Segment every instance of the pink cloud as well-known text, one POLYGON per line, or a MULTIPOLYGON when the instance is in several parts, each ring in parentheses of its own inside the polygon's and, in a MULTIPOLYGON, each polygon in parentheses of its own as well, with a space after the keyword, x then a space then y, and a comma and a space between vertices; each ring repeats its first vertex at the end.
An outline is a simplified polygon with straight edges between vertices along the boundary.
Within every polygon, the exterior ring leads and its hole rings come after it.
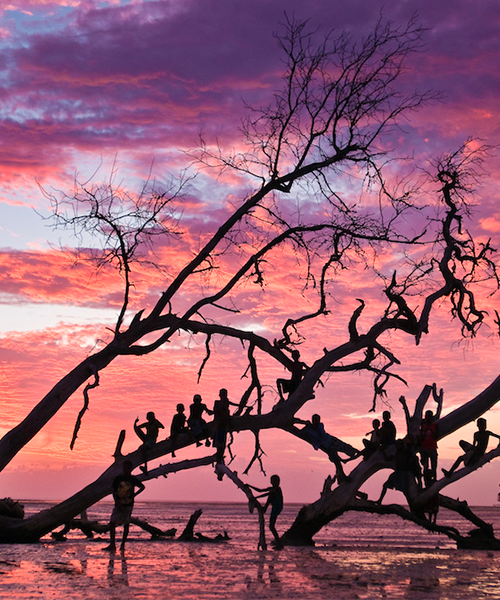
MULTIPOLYGON (((286 11, 311 18, 311 27, 346 26, 359 36, 369 30, 383 3, 355 1, 347 3, 260 1, 235 4, 232 0, 173 2, 155 1, 103 6, 97 2, 23 0, 15 6, 34 15, 22 28, 11 20, 0 23, 8 39, 1 58, 0 160, 4 202, 15 207, 37 196, 36 180, 69 189, 74 171, 85 171, 118 152, 121 171, 143 181, 155 157, 154 173, 162 179, 170 166, 178 167, 190 162, 182 152, 194 146, 201 131, 211 144, 240 149, 240 117, 245 113, 242 98, 256 105, 265 104, 278 85, 282 66, 272 34, 286 11), (71 7, 75 10, 62 16, 57 7, 71 7), (47 20, 49 12, 59 17, 47 20)), ((181 336, 155 355, 136 360, 119 358, 107 371, 95 392, 74 454, 67 449, 81 397, 78 393, 42 435, 30 445, 13 467, 26 458, 57 469, 63 464, 108 464, 120 429, 127 429, 126 449, 137 447, 130 428, 137 415, 153 409, 168 426, 175 404, 200 391, 209 405, 215 398, 222 381, 236 399, 245 388, 245 361, 238 344, 217 340, 200 385, 195 379, 205 351, 203 336, 181 336)), ((406 89, 441 89, 446 99, 412 114, 402 131, 386 142, 402 155, 415 154, 421 166, 430 157, 460 143, 472 133, 495 145, 499 135, 498 27, 500 10, 496 3, 456 2, 445 11, 436 1, 425 0, 418 5, 423 23, 431 28, 423 35, 427 50, 411 59, 404 85, 406 89)), ((446 409, 468 399, 497 375, 497 350, 485 330, 475 343, 482 344, 480 353, 471 345, 466 352, 445 311, 434 314, 430 334, 418 348, 394 335, 383 341, 403 360, 401 371, 410 385, 395 384, 388 402, 401 431, 404 419, 397 400, 400 392, 414 399, 425 382, 445 386, 446 409)), ((77 364, 106 334, 104 324, 73 326, 64 323, 56 327, 0 338, 2 427, 14 425, 71 365, 77 364)), ((85 265, 72 266, 60 254, 50 251, 15 252, 6 250, 0 254, 1 290, 16 302, 117 308, 121 300, 121 280, 112 270, 103 270, 97 279, 85 265)), ((234 174, 218 180, 216 171, 203 171, 183 203, 185 237, 156 249, 158 259, 166 268, 166 278, 155 271, 138 273, 132 309, 150 307, 169 279, 249 190, 249 180, 234 174)), ((277 337, 290 310, 289 273, 304 273, 290 248, 285 246, 265 268, 266 286, 262 291, 250 282, 236 289, 232 297, 243 312, 226 321, 264 332, 270 339, 277 337)), ((366 330, 384 308, 378 284, 359 262, 347 278, 340 277, 329 285, 333 308, 331 316, 307 327, 308 344, 300 348, 307 363, 315 359, 318 348, 332 347, 344 339, 357 296, 368 301, 358 326, 366 330)), ((325 388, 318 388, 314 409, 324 415, 328 429, 357 443, 370 426, 370 375, 325 377, 325 388)), ((489 194, 482 200, 480 224, 485 232, 497 233, 498 169, 493 163, 489 194)), ((296 457, 304 476, 311 463, 300 443, 265 438, 265 446, 279 455, 280 445, 296 457)), ((276 400, 275 379, 284 373, 280 365, 262 364, 266 409, 276 400)), ((200 278, 191 282, 177 310, 214 288, 216 281, 200 278)), ((401 267, 401 255, 381 251, 377 265, 387 273, 401 267)), ((316 308, 318 299, 310 288, 294 304, 295 315, 316 308)), ((401 23, 415 8, 407 3, 395 3, 387 16, 401 23)), ((220 257, 218 275, 222 281, 238 263, 237 254, 220 257)), ((452 440, 442 456, 451 460, 457 449, 452 440)), ((493 414, 492 430, 500 430, 500 418, 493 414)), ((253 440, 245 440, 241 454, 247 454, 253 440)), ((294 291, 302 288, 303 280, 296 279, 294 291)))

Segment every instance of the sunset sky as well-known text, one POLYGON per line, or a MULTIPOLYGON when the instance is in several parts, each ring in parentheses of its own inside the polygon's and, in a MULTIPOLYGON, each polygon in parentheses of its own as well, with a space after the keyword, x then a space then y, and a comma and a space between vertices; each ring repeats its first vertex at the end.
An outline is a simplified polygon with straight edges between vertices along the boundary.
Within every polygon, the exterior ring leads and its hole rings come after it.
MULTIPOLYGON (((0 434, 15 426, 59 379, 107 338, 120 306, 120 278, 108 269, 96 274, 88 264, 76 264, 58 247, 76 244, 67 232, 53 230, 45 219, 50 211, 47 194, 57 190, 71 194, 74 180, 108 181, 113 172, 115 185, 137 191, 147 181, 160 188, 193 162, 186 152, 196 148, 200 137, 229 151, 241 146, 240 123, 248 105, 258 106, 270 101, 283 67, 275 36, 287 10, 322 34, 346 29, 358 38, 370 32, 381 13, 396 24, 407 22, 418 6, 418 20, 426 29, 423 50, 410 58, 402 86, 440 92, 442 99, 413 112, 390 142, 398 156, 413 156, 423 170, 432 158, 473 136, 492 146, 500 144, 500 4, 495 0, 413 1, 351 0, 115 0, 5 0, 0 3, 0 303, 0 434)), ((91 404, 74 451, 69 449, 73 425, 84 398, 77 392, 53 420, 0 475, 0 497, 60 499, 76 491, 108 466, 120 429, 127 429, 126 451, 138 446, 131 425, 152 409, 168 430, 176 403, 188 404, 197 392, 211 408, 220 387, 228 387, 230 397, 237 400, 245 388, 245 357, 236 345, 215 340, 213 364, 209 364, 199 385, 195 379, 204 354, 204 340, 185 336, 146 358, 117 360, 102 375, 100 387, 91 393, 91 404)), ((483 328, 474 342, 465 343, 444 309, 431 319, 431 331, 418 348, 396 335, 391 343, 402 363, 399 372, 409 384, 393 383, 387 401, 400 432, 405 420, 397 397, 415 398, 425 384, 436 382, 445 392, 444 413, 475 396, 498 375, 499 341, 491 329, 483 328)), ((176 272, 211 231, 215 231, 231 207, 251 191, 249 180, 204 170, 189 185, 181 225, 186 237, 157 249, 170 275, 176 272)), ((300 415, 305 418, 319 411, 328 431, 359 447, 372 422, 370 375, 352 375, 330 379, 300 415)), ((281 433, 265 433, 262 440, 267 474, 280 473, 287 501, 315 501, 332 465, 306 444, 281 433)), ((277 337, 290 309, 286 274, 294 268, 293 258, 284 252, 273 266, 269 292, 245 297, 248 321, 239 323, 271 339, 277 337)), ((217 482, 210 467, 150 483, 143 498, 173 500, 244 500, 228 481, 217 482)), ((472 231, 482 239, 492 238, 495 248, 500 228, 500 172, 497 154, 486 162, 487 173, 478 186, 472 231)), ((380 300, 380 283, 371 275, 347 275, 336 291, 339 313, 338 344, 357 298, 380 300)), ((500 480, 500 460, 448 489, 449 493, 477 504, 495 504, 500 480)), ((149 271, 137 276, 133 308, 149 308, 166 285, 161 272, 149 271)), ((458 439, 472 437, 475 427, 471 425, 440 443, 440 466, 449 466, 460 452, 458 439)), ((321 354, 323 333, 318 325, 300 352, 308 364, 321 354)), ((235 443, 235 470, 242 472, 251 453, 252 437, 243 434, 235 443)), ((274 381, 284 370, 273 365, 263 368, 270 409, 274 381)), ((500 410, 494 408, 487 416, 489 429, 500 433, 500 410)), ((178 458, 202 456, 204 448, 178 452, 178 458)), ((266 481, 255 468, 248 480, 258 485, 266 481)), ((496 295, 486 301, 486 308, 500 308, 496 295)), ((378 494, 377 484, 368 493, 378 494)))

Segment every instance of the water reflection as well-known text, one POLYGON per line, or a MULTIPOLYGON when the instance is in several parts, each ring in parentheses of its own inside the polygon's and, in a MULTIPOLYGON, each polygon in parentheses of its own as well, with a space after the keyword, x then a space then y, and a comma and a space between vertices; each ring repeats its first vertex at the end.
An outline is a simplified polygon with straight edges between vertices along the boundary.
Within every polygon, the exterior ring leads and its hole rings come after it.
POLYGON ((272 553, 266 552, 258 552, 255 560, 257 567, 255 577, 250 574, 246 575, 244 580, 246 588, 246 595, 251 598, 266 592, 266 588, 272 588, 274 593, 273 596, 277 593, 281 593, 282 589, 281 580, 278 571, 277 565, 279 562, 279 553, 273 551, 272 553))
POLYGON ((107 568, 107 579, 109 584, 113 586, 119 585, 129 587, 127 562, 124 554, 117 555, 112 552, 109 557, 109 560, 107 568))
MULTIPOLYGON (((110 555, 102 551, 108 540, 87 541, 81 534, 70 532, 67 542, 56 543, 52 540, 39 544, 0 546, 0 597, 12 600, 32 600, 37 597, 55 600, 116 600, 163 600, 167 598, 232 600, 236 598, 255 599, 299 598, 305 600, 332 598, 340 600, 384 598, 415 600, 454 600, 466 598, 482 599, 498 597, 498 572, 500 568, 500 552, 468 552, 447 548, 435 549, 438 536, 413 537, 413 530, 394 522, 389 530, 386 520, 374 519, 360 527, 359 518, 345 519, 323 533, 329 541, 335 539, 338 545, 312 548, 286 548, 281 551, 256 552, 258 530, 246 506, 216 505, 207 507, 201 529, 210 535, 219 531, 223 522, 233 539, 229 543, 217 544, 152 541, 141 531, 132 530, 126 555, 110 555)), ((137 507, 138 515, 165 529, 177 523, 184 523, 193 506, 173 506, 163 503, 153 506, 146 503, 137 507)), ((287 527, 295 513, 291 508, 289 515, 284 510, 283 527, 287 527)), ((109 518, 109 504, 98 515, 101 520, 109 518)), ((500 530, 500 511, 496 526, 500 530)))

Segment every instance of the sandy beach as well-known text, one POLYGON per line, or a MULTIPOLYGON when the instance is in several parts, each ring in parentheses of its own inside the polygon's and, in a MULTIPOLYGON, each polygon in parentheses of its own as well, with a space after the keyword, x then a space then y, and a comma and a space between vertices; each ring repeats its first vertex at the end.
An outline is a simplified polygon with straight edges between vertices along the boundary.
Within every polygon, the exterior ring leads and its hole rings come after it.
POLYGON ((385 598, 440 599, 500 598, 499 580, 500 554, 487 552, 464 552, 456 550, 414 550, 374 548, 286 548, 281 551, 270 550, 266 552, 248 551, 238 544, 194 544, 163 541, 159 542, 132 540, 124 554, 110 555, 102 551, 104 539, 90 542, 74 541, 23 546, 17 545, 0 548, 0 598, 22 600, 38 598, 64 599, 160 599, 171 598, 232 600, 237 598, 262 599, 300 598, 304 600, 325 598, 352 599, 385 598))
MULTIPOLYGON (((257 550, 258 529, 255 515, 250 515, 246 505, 238 504, 207 504, 195 530, 213 536, 227 528, 231 540, 223 543, 180 542, 169 540, 154 541, 138 527, 133 527, 125 553, 110 554, 104 551, 108 541, 107 535, 87 540, 80 532, 70 532, 66 542, 56 542, 49 535, 37 544, 9 544, 0 546, 0 599, 17 600, 45 599, 100 600, 161 600, 179 598, 198 600, 271 599, 291 599, 311 600, 333 598, 337 600, 390 598, 405 598, 413 600, 444 600, 500 598, 500 552, 458 551, 447 537, 429 533, 403 521, 372 515, 347 514, 323 529, 315 547, 291 547, 263 552, 257 550)), ((195 505, 164 503, 138 503, 136 515, 164 529, 173 526, 180 533, 195 505)), ((281 531, 290 525, 299 506, 286 506, 279 524, 281 531)), ((481 516, 498 527, 500 511, 497 507, 479 509, 481 516)), ((111 504, 102 503, 92 508, 90 515, 104 521, 111 508, 111 504)), ((457 524, 452 513, 440 515, 443 521, 457 524)), ((42 509, 45 504, 27 506, 28 511, 42 509)))

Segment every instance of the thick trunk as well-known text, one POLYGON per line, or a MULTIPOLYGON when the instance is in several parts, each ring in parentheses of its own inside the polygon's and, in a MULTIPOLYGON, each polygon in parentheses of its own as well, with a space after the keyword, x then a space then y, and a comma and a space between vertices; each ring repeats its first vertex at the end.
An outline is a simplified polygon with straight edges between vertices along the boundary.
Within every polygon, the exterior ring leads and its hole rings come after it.
MULTIPOLYGON (((68 499, 50 508, 24 519, 18 519, 0 516, 0 543, 28 543, 37 542, 40 538, 58 527, 63 525, 88 508, 111 493, 113 478, 122 472, 122 460, 110 466, 99 478, 68 499)), ((162 466, 150 471, 147 475, 142 474, 137 476, 139 480, 146 481, 170 473, 211 464, 214 460, 214 455, 198 459, 182 461, 177 463, 162 466)), ((141 453, 137 451, 126 457, 136 466, 141 463, 141 453)))
MULTIPOLYGON (((351 481, 344 482, 331 492, 324 495, 314 503, 302 507, 294 522, 282 538, 285 544, 294 545, 309 545, 314 543, 313 538, 324 526, 357 504, 356 499, 356 493, 364 482, 377 471, 392 466, 383 459, 380 452, 375 454, 367 461, 362 461, 349 475, 351 481)), ((500 400, 500 375, 486 389, 473 399, 439 420, 439 435, 441 439, 482 415, 500 400)), ((413 499, 417 508, 423 505, 435 494, 452 482, 473 471, 500 454, 500 449, 490 452, 472 466, 466 467, 455 473, 449 478, 444 478, 435 483, 429 490, 422 492, 413 499)))
POLYGON ((6 434, 0 441, 0 471, 4 469, 23 447, 35 437, 38 433, 51 419, 78 388, 97 371, 106 367, 117 355, 108 351, 96 354, 86 359, 60 380, 20 423, 6 434))
POLYGON ((500 376, 498 376, 489 386, 474 398, 453 411, 439 420, 439 438, 445 437, 456 431, 465 425, 480 417, 500 400, 500 376))
POLYGON ((390 466, 383 457, 381 452, 377 452, 369 460, 363 461, 349 474, 349 479, 343 482, 335 489, 322 495, 316 502, 302 507, 293 524, 282 537, 283 543, 289 545, 314 545, 313 537, 327 524, 348 510, 355 500, 358 490, 369 477, 382 468, 390 466))

